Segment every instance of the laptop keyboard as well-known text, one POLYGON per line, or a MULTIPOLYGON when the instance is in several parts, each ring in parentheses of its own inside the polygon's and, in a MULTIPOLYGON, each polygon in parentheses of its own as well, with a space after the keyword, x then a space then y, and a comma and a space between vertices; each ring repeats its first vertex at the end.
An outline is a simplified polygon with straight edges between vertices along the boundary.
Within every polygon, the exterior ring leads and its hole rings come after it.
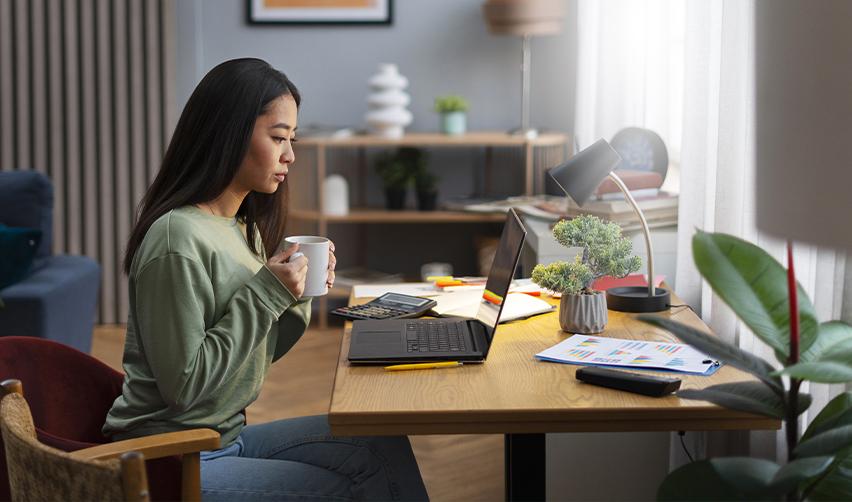
POLYGON ((449 323, 443 322, 420 321, 406 323, 407 352, 448 352, 465 351, 465 322, 449 323))

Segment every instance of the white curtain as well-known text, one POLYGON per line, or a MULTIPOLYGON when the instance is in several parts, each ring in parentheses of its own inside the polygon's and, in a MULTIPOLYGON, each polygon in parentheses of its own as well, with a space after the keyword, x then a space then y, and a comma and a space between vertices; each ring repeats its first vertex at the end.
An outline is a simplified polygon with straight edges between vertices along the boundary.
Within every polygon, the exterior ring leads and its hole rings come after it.
POLYGON ((575 129, 574 136, 579 148, 584 148, 601 138, 609 140, 622 128, 632 126, 648 128, 658 133, 666 144, 671 162, 670 170, 663 189, 677 192, 678 179, 677 166, 680 155, 683 89, 683 79, 671 77, 684 75, 684 33, 683 28, 684 6, 682 0, 580 0, 578 4, 578 72, 575 129))
MULTIPOLYGON (((618 1, 579 0, 578 8, 578 85, 576 131, 583 147, 599 137, 611 138, 615 130, 636 124, 659 132, 680 166, 680 196, 676 283, 676 293, 699 312, 717 335, 773 362, 773 352, 745 328, 727 306, 703 282, 692 261, 691 240, 695 229, 728 233, 758 244, 786 266, 785 243, 759 234, 755 226, 755 191, 760 185, 754 178, 754 3, 750 0, 736 0, 671 2, 666 0, 618 1)), ((852 309, 843 307, 846 261, 845 254, 799 244, 794 247, 797 277, 813 301, 820 321, 835 319, 852 309)), ((707 451, 714 454, 731 453, 758 455, 777 460, 787 458, 783 433, 748 433, 747 450, 725 448, 734 443, 742 446, 742 440, 710 436, 707 451)), ((814 398, 811 410, 818 410, 846 386, 817 385, 809 389, 814 398)), ((672 443, 672 466, 683 463, 679 444, 672 443)))

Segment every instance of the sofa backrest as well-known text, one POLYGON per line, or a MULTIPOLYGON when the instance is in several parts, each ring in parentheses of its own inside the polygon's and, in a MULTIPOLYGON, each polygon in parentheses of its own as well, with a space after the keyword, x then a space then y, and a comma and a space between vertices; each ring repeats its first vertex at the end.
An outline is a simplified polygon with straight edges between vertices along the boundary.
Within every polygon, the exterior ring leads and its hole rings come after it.
POLYGON ((51 256, 52 242, 52 228, 53 190, 51 182, 46 176, 36 171, 28 170, 18 170, 0 172, 0 223, 13 227, 39 228, 42 232, 41 242, 36 253, 36 258, 51 256))

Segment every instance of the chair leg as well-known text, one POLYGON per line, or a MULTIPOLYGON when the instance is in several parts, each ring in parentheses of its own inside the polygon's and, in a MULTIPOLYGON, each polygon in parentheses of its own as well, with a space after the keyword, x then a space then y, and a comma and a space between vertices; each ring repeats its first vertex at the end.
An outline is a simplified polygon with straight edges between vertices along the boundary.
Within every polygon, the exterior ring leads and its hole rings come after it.
POLYGON ((125 498, 127 502, 150 502, 144 458, 139 452, 128 452, 121 456, 122 473, 125 498))
POLYGON ((197 452, 182 455, 182 500, 189 502, 201 502, 201 496, 200 461, 200 454, 197 452))

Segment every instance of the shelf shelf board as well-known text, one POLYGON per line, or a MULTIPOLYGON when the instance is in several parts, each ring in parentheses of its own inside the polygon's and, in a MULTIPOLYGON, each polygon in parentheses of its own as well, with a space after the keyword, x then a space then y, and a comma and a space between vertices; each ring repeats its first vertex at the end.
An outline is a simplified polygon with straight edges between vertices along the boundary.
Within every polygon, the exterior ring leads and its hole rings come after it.
POLYGON ((536 146, 556 146, 565 144, 568 136, 558 133, 545 133, 532 140, 519 136, 514 136, 504 132, 489 132, 481 131, 466 133, 462 135, 449 135, 438 133, 407 133, 402 138, 396 139, 387 138, 370 135, 357 135, 346 138, 316 137, 307 137, 299 138, 299 146, 354 147, 401 147, 405 146, 418 147, 464 147, 487 146, 522 146, 529 144, 536 146))
POLYGON ((366 208, 351 209, 349 215, 341 216, 325 215, 317 211, 295 210, 290 212, 289 217, 300 221, 318 221, 322 219, 330 223, 462 223, 501 222, 505 221, 505 214, 495 213, 483 213, 452 211, 425 211, 403 210, 396 211, 366 208))

